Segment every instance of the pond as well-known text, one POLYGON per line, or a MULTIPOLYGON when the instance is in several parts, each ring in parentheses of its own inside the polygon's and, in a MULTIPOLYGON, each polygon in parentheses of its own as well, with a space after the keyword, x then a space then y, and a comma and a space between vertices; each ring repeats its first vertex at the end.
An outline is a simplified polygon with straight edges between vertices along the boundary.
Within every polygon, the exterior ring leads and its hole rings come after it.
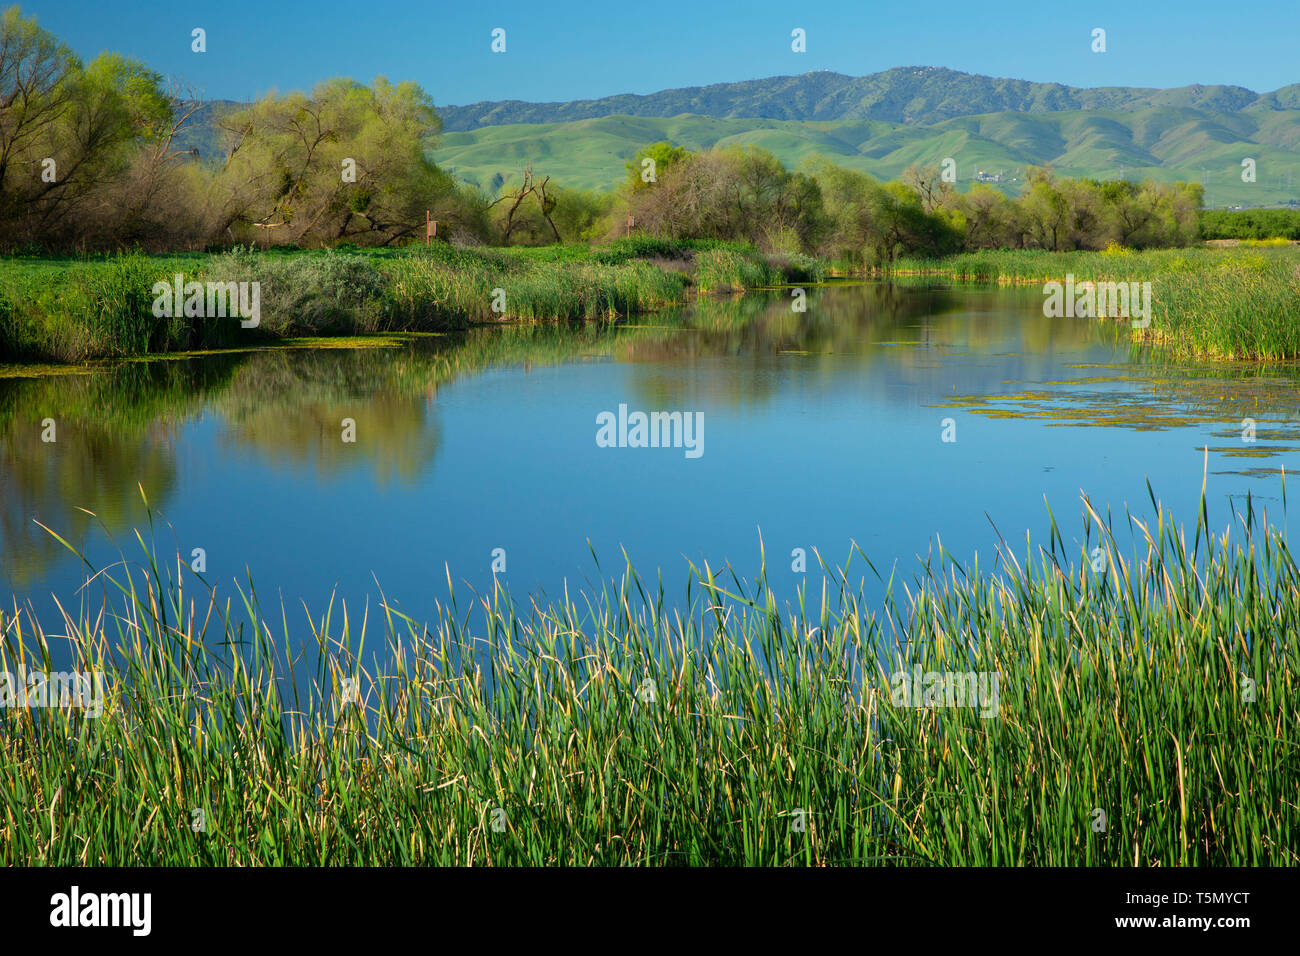
MULTIPOLYGON (((1050 505, 1066 541, 1081 546, 1081 491, 1101 513, 1152 515, 1146 482, 1179 519, 1194 525, 1204 474, 1212 525, 1221 531, 1247 495, 1281 522, 1283 473, 1300 463, 1296 410, 1300 371, 1236 366, 1172 366, 1132 353, 1111 328, 1086 319, 1044 317, 1041 291, 848 282, 810 289, 803 313, 784 292, 705 300, 689 308, 610 326, 514 326, 325 348, 285 348, 133 362, 57 374, 0 378, 0 598, 32 604, 42 618, 74 605, 87 568, 40 524, 84 552, 94 568, 143 557, 132 528, 152 538, 161 556, 203 562, 205 578, 238 603, 237 583, 254 583, 267 618, 321 616, 331 598, 375 613, 381 593, 414 618, 428 618, 453 582, 459 598, 501 582, 517 597, 572 598, 621 573, 626 559, 670 603, 684 598, 690 563, 754 577, 764 553, 770 583, 783 600, 822 588, 817 560, 852 565, 878 593, 876 573, 910 579, 937 539, 958 559, 988 565, 1001 535, 1023 555, 1025 535, 1046 546, 1050 505), (698 432, 665 434, 667 447, 633 447, 637 412, 677 412, 698 432)), ((102 602, 102 578, 81 596, 102 602)))

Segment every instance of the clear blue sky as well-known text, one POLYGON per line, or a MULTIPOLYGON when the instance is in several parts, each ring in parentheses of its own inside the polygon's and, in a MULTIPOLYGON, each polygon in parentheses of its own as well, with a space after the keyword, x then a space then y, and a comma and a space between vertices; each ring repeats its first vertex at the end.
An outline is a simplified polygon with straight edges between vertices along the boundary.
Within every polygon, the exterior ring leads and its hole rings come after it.
POLYGON ((1126 0, 1122 2, 1031 0, 784 2, 733 0, 729 3, 620 0, 449 3, 445 0, 237 0, 186 2, 127 0, 38 0, 21 6, 86 58, 108 48, 141 58, 160 73, 196 84, 208 98, 246 99, 271 89, 303 89, 333 75, 416 80, 442 105, 494 99, 565 100, 829 69, 858 76, 895 66, 923 65, 1078 86, 1115 85, 1169 87, 1194 83, 1242 85, 1261 92, 1300 81, 1300 0, 1126 0), (807 31, 807 53, 791 53, 790 32, 797 26, 807 31), (1108 53, 1090 52, 1092 28, 1107 29, 1108 53), (507 29, 507 53, 489 52, 493 27, 507 29), (206 28, 208 52, 191 53, 190 30, 206 28))

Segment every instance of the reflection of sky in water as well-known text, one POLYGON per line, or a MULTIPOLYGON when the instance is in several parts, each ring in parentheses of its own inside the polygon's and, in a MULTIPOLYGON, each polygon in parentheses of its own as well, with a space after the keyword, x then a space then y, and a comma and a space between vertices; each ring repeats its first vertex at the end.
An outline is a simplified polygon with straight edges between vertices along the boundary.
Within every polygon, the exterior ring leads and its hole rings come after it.
POLYGON ((820 591, 814 548, 830 563, 843 563, 855 542, 882 573, 909 579, 938 534, 949 553, 988 564, 1000 533, 1023 553, 1024 534, 1047 544, 1047 498, 1067 542, 1080 542, 1082 489, 1100 512, 1150 514, 1146 480, 1177 517, 1193 523, 1200 496, 1206 444, 1210 449, 1207 491, 1212 525, 1223 528, 1229 497, 1251 492, 1272 511, 1281 492, 1278 469, 1296 465, 1296 384, 1287 373, 1162 367, 1138 363, 1086 320, 1044 318, 1036 292, 908 290, 859 285, 812 293, 807 314, 794 314, 784 298, 710 301, 690 315, 656 317, 621 330, 496 330, 381 350, 282 351, 184 362, 138 363, 149 375, 95 394, 83 376, 0 382, 3 589, 51 614, 50 592, 69 603, 83 574, 76 560, 31 523, 35 517, 106 565, 116 547, 77 507, 96 511, 130 559, 140 556, 130 529, 144 522, 138 482, 156 511, 157 548, 166 556, 205 548, 208 578, 239 604, 232 583, 253 577, 267 618, 302 623, 304 602, 318 620, 334 591, 354 611, 369 602, 373 628, 379 589, 401 610, 423 619, 447 593, 447 566, 463 606, 467 588, 489 589, 492 550, 504 547, 511 592, 559 597, 622 570, 624 550, 649 586, 661 575, 668 601, 685 594, 687 564, 732 565, 747 578, 758 570, 760 532, 777 598, 792 599, 799 582, 820 591), (704 456, 691 461, 678 449, 603 449, 595 446, 596 415, 624 403, 631 409, 704 412, 704 456), (47 413, 61 417, 57 450, 34 439, 47 413), (791 573, 790 552, 805 547, 813 573, 791 573), (357 445, 339 442, 341 418, 357 420, 357 445), (1255 445, 1240 441, 1245 416, 1258 421, 1255 445), (940 442, 943 418, 956 421, 957 442, 940 442))

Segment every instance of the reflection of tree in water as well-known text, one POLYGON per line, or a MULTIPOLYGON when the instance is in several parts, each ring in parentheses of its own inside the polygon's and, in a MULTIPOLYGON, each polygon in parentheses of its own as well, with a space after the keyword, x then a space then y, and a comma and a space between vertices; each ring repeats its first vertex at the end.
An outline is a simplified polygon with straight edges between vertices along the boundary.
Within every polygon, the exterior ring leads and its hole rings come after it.
POLYGON ((0 554, 6 575, 16 587, 27 587, 69 556, 65 548, 32 522, 37 518, 75 544, 95 520, 80 509, 92 511, 115 536, 145 519, 136 485, 142 485, 153 507, 164 511, 176 490, 177 470, 174 441, 180 426, 210 406, 223 412, 237 444, 256 448, 275 460, 312 461, 323 472, 360 459, 374 467, 381 478, 413 478, 427 468, 436 453, 436 434, 425 428, 426 398, 436 388, 438 364, 404 350, 363 350, 323 352, 282 350, 124 363, 78 374, 0 380, 0 554), (342 455, 340 418, 357 419, 357 445, 342 455), (57 442, 41 442, 41 421, 47 417, 56 420, 57 442))
POLYGON ((137 439, 124 441, 108 429, 60 423, 57 443, 41 442, 39 423, 10 428, 0 438, 0 541, 6 576, 21 588, 35 582, 69 552, 34 522, 39 520, 75 544, 95 519, 78 508, 93 512, 114 534, 132 525, 140 516, 139 499, 123 492, 140 484, 152 500, 166 500, 174 490, 176 469, 167 446, 171 439, 162 425, 137 439))
POLYGON ((437 365, 406 348, 264 352, 251 355, 235 374, 230 387, 214 399, 214 407, 222 413, 227 428, 222 440, 230 447, 255 450, 271 460, 312 466, 318 474, 333 474, 364 461, 384 484, 396 478, 411 481, 428 471, 437 453, 438 432, 427 426, 429 401, 437 384, 437 365), (355 421, 355 444, 342 441, 344 418, 355 421))
MULTIPOLYGON (((65 535, 80 536, 93 519, 76 509, 93 510, 115 535, 141 520, 137 482, 160 508, 177 491, 173 439, 180 426, 209 407, 224 418, 223 442, 236 452, 251 448, 272 462, 291 461, 329 474, 361 461, 384 481, 410 481, 427 472, 437 453, 439 435, 430 408, 440 386, 491 367, 531 367, 589 361, 630 363, 633 400, 652 409, 682 407, 697 398, 734 406, 767 401, 791 383, 787 373, 796 368, 803 384, 845 379, 845 369, 864 373, 847 381, 888 396, 901 393, 897 386, 942 374, 943 389, 977 407, 993 399, 969 394, 988 383, 988 364, 952 362, 936 373, 939 358, 965 354, 998 357, 998 379, 1045 380, 1049 364, 1059 373, 1059 352, 1102 342, 1107 330, 1088 320, 1045 319, 1034 290, 965 290, 870 283, 808 288, 807 312, 794 313, 788 291, 703 299, 687 307, 614 324, 568 323, 513 325, 417 339, 387 348, 274 349, 181 359, 129 362, 77 374, 0 381, 0 558, 15 585, 37 579, 66 552, 31 520, 37 516, 65 535), (55 446, 40 442, 40 421, 54 417, 59 431, 55 446), (356 446, 341 442, 341 419, 356 420, 356 446), (709 360, 726 359, 724 375, 709 360)), ((1167 407, 1176 399, 1193 406, 1193 417, 1265 418, 1295 405, 1292 378, 1229 373, 1218 384, 1207 375, 1182 376, 1125 364, 1122 350, 1116 353, 1117 372, 1167 407)), ((1123 400, 1109 385, 1094 395, 1099 423, 1124 424, 1123 400)), ((1054 402, 1038 414, 1070 415, 1054 402)), ((1002 414, 1035 414, 1022 403, 1002 414)), ((1296 439, 1280 432, 1260 438, 1296 439)))
MULTIPOLYGON (((193 377, 189 371, 170 363, 131 363, 96 373, 0 381, 0 554, 7 577, 18 587, 29 586, 69 553, 33 520, 40 520, 75 544, 96 520, 80 509, 91 511, 114 535, 130 527, 142 516, 137 484, 143 487, 153 503, 163 505, 175 490, 176 472, 172 444, 178 423, 200 405, 186 387, 193 377), (42 419, 55 420, 57 441, 42 442, 42 419)), ((204 377, 219 376, 220 370, 210 365, 204 369, 204 377)))
MULTIPOLYGON (((919 284, 848 283, 808 288, 807 311, 796 313, 788 290, 768 295, 705 299, 678 313, 676 334, 631 342, 620 358, 640 364, 632 378, 636 400, 656 408, 699 399, 732 406, 765 401, 790 384, 785 372, 796 368, 804 376, 842 377, 847 364, 858 363, 866 373, 879 364, 887 367, 893 380, 926 376, 937 360, 931 349, 947 354, 1017 354, 1022 365, 1047 367, 1058 348, 1084 346, 1097 340, 1098 328, 1086 322, 1067 324, 1043 318, 1039 300, 1021 290, 962 290, 919 284), (706 365, 682 361, 727 356, 727 375, 718 375, 706 365)), ((976 370, 953 368, 954 375, 980 375, 976 370)))

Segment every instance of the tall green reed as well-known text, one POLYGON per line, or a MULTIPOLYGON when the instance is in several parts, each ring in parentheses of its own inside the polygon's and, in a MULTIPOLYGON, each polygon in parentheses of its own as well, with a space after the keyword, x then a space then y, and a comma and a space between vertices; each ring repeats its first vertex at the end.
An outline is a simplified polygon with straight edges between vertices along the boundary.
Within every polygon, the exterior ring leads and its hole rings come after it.
POLYGON ((1300 577, 1283 535, 1250 506, 1223 534, 1211 534, 1204 504, 1191 536, 1153 498, 1153 520, 1127 515, 1135 541, 1126 559, 1112 526, 1084 500, 1084 546, 1073 554, 1051 518, 1048 546, 1019 556, 1005 543, 991 569, 964 565, 938 545, 911 583, 884 582, 883 601, 867 602, 862 582, 873 566, 819 562, 820 582, 783 608, 763 573, 749 584, 730 569, 694 568, 683 602, 625 567, 598 592, 520 603, 501 587, 465 596, 447 577, 447 597, 427 624, 404 615, 381 595, 377 608, 326 607, 292 627, 287 609, 263 609, 251 579, 226 599, 182 564, 159 564, 152 536, 137 535, 145 561, 89 570, 118 596, 102 609, 83 601, 55 629, 23 611, 0 616, 0 664, 54 660, 51 644, 66 636, 74 660, 110 674, 105 714, 5 709, 0 719, 8 760, 0 770, 0 858, 6 863, 637 865, 689 864, 1246 865, 1296 863, 1300 842, 1297 676, 1300 672, 1300 577), (997 675, 997 710, 899 700, 899 676, 919 672, 997 675))

